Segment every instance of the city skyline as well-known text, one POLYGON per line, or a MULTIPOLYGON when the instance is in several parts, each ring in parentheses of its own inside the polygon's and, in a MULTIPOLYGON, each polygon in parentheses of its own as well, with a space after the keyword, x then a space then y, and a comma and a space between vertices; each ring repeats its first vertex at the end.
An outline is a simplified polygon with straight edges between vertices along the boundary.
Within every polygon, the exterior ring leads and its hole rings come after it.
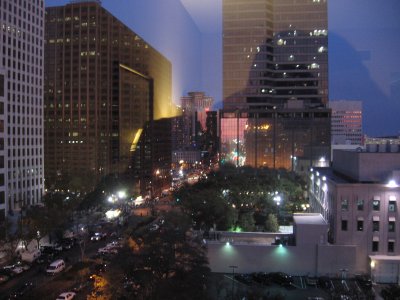
MULTIPOLYGON (((400 38, 396 33, 400 28, 400 23, 395 19, 400 9, 400 3, 391 0, 382 7, 375 1, 364 2, 359 0, 348 3, 342 0, 328 2, 329 36, 329 100, 343 99, 363 101, 364 118, 363 125, 364 132, 369 135, 390 135, 398 134, 400 129, 396 117, 400 111, 399 90, 399 62, 396 58, 396 49, 400 49, 400 38)), ((222 1, 204 1, 200 4, 190 0, 175 0, 161 1, 157 0, 124 2, 117 5, 113 1, 103 0, 102 5, 145 39, 154 47, 170 59, 173 65, 173 98, 176 103, 181 96, 190 91, 202 91, 215 98, 215 107, 220 109, 222 100, 222 1), (165 35, 166 30, 172 32, 167 39, 165 35), (148 20, 160 20, 149 25, 148 20)), ((69 0, 48 0, 46 6, 62 5, 69 0)))

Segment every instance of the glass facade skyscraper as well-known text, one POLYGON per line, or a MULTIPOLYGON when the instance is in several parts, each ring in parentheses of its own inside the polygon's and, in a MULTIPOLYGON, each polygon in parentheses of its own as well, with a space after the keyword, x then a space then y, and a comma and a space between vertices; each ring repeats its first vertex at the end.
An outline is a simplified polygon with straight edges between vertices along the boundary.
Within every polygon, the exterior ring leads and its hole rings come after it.
POLYGON ((329 157, 330 137, 330 110, 325 107, 328 101, 328 55, 327 0, 223 0, 223 112, 221 112, 221 156, 223 160, 251 166, 295 169, 298 159, 305 159, 311 165, 319 159, 329 157))
POLYGON ((280 107, 288 100, 302 100, 306 104, 326 104, 328 100, 328 55, 327 4, 326 0, 223 0, 223 102, 225 109, 246 108, 250 106, 266 108, 273 106, 280 107))
POLYGON ((111 173, 120 174, 137 169, 136 174, 152 173, 152 170, 143 171, 147 166, 143 162, 151 161, 152 150, 151 143, 143 142, 141 136, 147 129, 149 122, 171 115, 171 63, 140 37, 102 7, 98 1, 75 1, 63 6, 46 8, 45 53, 46 57, 45 76, 44 110, 45 114, 45 153, 46 161, 45 170, 47 187, 86 191, 91 189, 102 177, 111 173), (140 154, 146 158, 132 158, 140 154))

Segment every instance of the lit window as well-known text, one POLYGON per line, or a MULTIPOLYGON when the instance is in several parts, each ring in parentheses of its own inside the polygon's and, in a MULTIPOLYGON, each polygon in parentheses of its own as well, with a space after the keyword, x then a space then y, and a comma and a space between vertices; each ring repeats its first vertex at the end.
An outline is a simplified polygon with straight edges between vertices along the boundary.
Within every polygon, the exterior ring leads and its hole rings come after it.
POLYGON ((372 204, 373 206, 373 210, 375 211, 379 211, 380 209, 380 200, 373 200, 372 204))
POLYGON ((391 212, 395 212, 396 210, 396 202, 395 200, 391 200, 390 202, 389 200, 388 211, 391 212))
POLYGON ((357 220, 357 231, 363 231, 363 220, 357 220))

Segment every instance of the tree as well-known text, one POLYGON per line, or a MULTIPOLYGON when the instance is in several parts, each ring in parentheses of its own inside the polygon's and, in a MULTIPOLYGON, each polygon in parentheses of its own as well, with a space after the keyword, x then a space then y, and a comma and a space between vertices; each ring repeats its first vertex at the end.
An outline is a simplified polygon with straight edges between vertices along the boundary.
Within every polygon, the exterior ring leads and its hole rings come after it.
POLYGON ((279 230, 279 226, 277 218, 274 214, 269 214, 266 220, 265 225, 265 231, 270 232, 277 232, 279 230))
POLYGON ((2 224, 0 230, 0 248, 5 250, 8 259, 9 258, 13 258, 16 256, 16 252, 18 248, 18 246, 21 240, 18 230, 14 230, 12 226, 12 223, 6 218, 4 222, 2 224))
POLYGON ((229 166, 223 166, 219 171, 210 173, 207 179, 203 179, 192 185, 185 185, 174 194, 177 203, 182 209, 187 214, 192 218, 194 224, 194 228, 208 230, 216 224, 218 230, 227 230, 239 226, 246 230, 254 230, 255 225, 264 225, 268 215, 276 211, 276 204, 273 199, 276 193, 282 195, 283 200, 283 209, 289 212, 294 212, 299 203, 304 203, 303 197, 304 185, 300 178, 285 170, 274 170, 266 168, 255 169, 250 167, 245 167, 237 168, 229 166))
POLYGON ((159 230, 150 231, 147 226, 136 230, 132 233, 125 246, 118 254, 115 260, 120 266, 129 280, 128 290, 117 289, 118 282, 110 282, 113 287, 128 298, 133 296, 137 299, 207 299, 206 282, 210 272, 205 249, 199 239, 191 234, 189 227, 191 223, 189 218, 182 213, 170 212, 163 217, 164 221, 159 230))

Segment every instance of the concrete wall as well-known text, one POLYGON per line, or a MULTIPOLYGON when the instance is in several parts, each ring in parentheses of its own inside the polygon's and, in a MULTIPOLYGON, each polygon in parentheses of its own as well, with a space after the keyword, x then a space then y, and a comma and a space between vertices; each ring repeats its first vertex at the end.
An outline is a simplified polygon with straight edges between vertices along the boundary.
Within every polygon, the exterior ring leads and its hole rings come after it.
POLYGON ((212 272, 219 272, 230 273, 232 269, 228 267, 233 265, 239 267, 234 271, 240 273, 281 271, 294 275, 339 275, 341 269, 346 268, 349 274, 355 274, 354 268, 356 256, 355 247, 349 246, 339 246, 310 244, 301 246, 282 246, 254 245, 234 243, 230 244, 213 241, 208 242, 208 254, 209 264, 212 272))
POLYGON ((352 151, 334 150, 333 153, 334 160, 332 165, 334 170, 351 178, 357 181, 365 181, 386 182, 393 170, 400 170, 400 152, 393 153, 387 152, 360 152, 352 151))
POLYGON ((338 276, 337 277, 341 276, 341 270, 346 270, 346 274, 354 275, 356 273, 365 273, 369 270, 366 269, 360 270, 356 267, 357 248, 354 246, 325 245, 324 245, 318 245, 318 251, 317 255, 318 267, 319 275, 338 276))
POLYGON ((323 244, 327 243, 328 224, 324 225, 304 224, 300 225, 302 226, 295 226, 296 244, 298 246, 306 246, 310 244, 316 245, 317 244, 323 244))

